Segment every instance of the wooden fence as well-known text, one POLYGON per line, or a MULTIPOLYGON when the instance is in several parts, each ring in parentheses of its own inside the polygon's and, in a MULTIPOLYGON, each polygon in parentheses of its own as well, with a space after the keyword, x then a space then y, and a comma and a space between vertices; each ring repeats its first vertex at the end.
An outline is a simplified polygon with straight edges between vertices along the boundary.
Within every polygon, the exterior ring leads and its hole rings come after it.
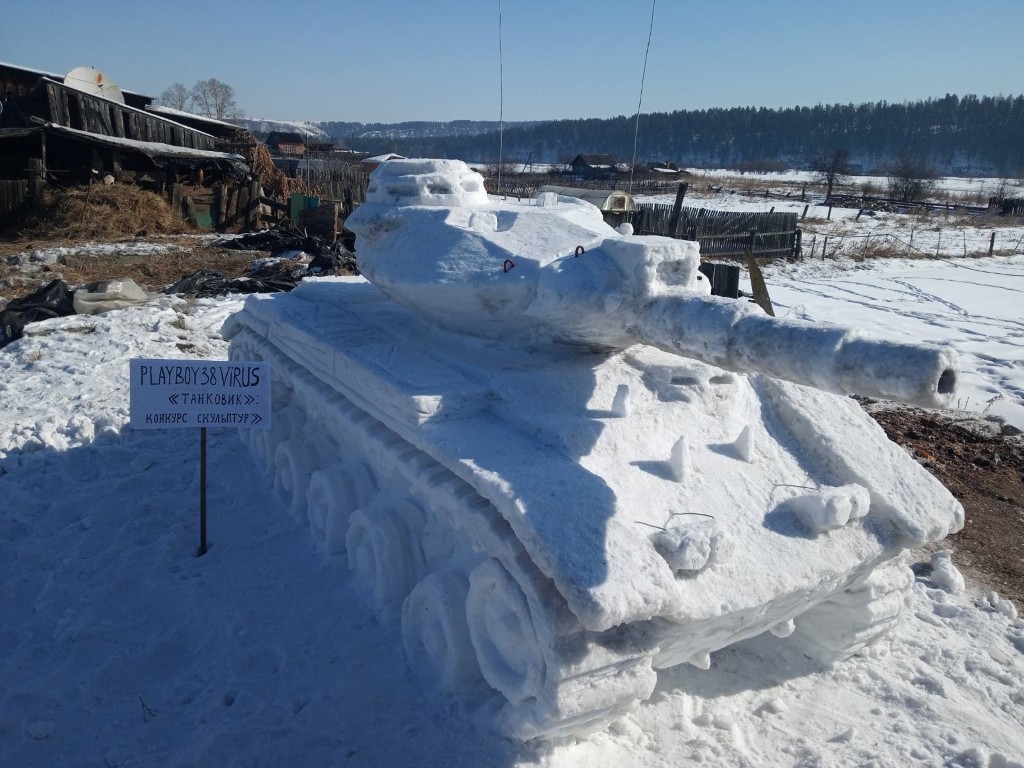
POLYGON ((954 212, 972 215, 982 215, 990 212, 989 207, 945 202, 919 201, 908 201, 889 198, 870 196, 842 195, 835 194, 825 199, 824 205, 846 208, 854 208, 862 210, 878 210, 897 213, 904 213, 927 210, 933 212, 937 211, 954 212))
POLYGON ((798 214, 794 212, 743 212, 712 210, 682 206, 675 232, 669 231, 673 208, 670 204, 638 203, 637 210, 623 214, 623 220, 632 224, 636 234, 654 234, 699 241, 702 256, 739 257, 752 250, 756 257, 796 257, 800 255, 801 233, 797 224, 798 214))
POLYGON ((586 179, 578 180, 570 174, 511 174, 502 176, 499 192, 497 175, 488 175, 484 177, 485 189, 490 194, 501 194, 519 199, 527 199, 532 197, 541 186, 558 186, 589 189, 615 189, 628 192, 633 195, 675 193, 681 179, 645 178, 635 179, 630 186, 628 176, 603 179, 586 179))
POLYGON ((198 187, 178 183, 167 186, 164 192, 172 209, 184 218, 205 229, 214 229, 220 232, 252 229, 256 221, 260 201, 258 193, 259 185, 256 181, 239 183, 224 182, 208 187, 198 187))
POLYGON ((1007 198, 1000 200, 993 199, 990 203, 990 209, 998 209, 999 215, 1010 216, 1024 216, 1024 198, 1007 198))
POLYGON ((338 201, 345 215, 349 214, 358 205, 364 202, 371 172, 364 163, 340 163, 331 159, 327 154, 319 157, 311 155, 311 161, 307 163, 301 159, 285 158, 275 158, 275 164, 291 177, 302 179, 323 200, 338 201))

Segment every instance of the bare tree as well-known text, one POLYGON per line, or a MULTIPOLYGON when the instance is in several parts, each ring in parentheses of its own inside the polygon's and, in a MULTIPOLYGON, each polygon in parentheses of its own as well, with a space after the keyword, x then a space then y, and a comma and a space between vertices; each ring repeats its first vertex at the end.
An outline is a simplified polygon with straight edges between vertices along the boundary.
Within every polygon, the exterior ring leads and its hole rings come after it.
POLYGON ((903 152, 889 169, 888 190, 891 197, 901 201, 909 201, 920 200, 928 196, 935 189, 937 173, 923 161, 911 157, 903 152))
POLYGON ((231 86, 212 77, 211 79, 197 82, 190 93, 194 105, 199 114, 217 119, 228 119, 241 117, 242 113, 235 100, 234 90, 231 86))
POLYGON ((817 174, 816 180, 826 185, 826 197, 831 197, 834 187, 838 184, 842 184, 852 171, 849 151, 844 148, 837 148, 830 151, 823 152, 812 160, 811 169, 817 174))
POLYGON ((164 106, 179 110, 186 111, 190 108, 192 97, 188 89, 182 83, 175 83, 164 91, 159 98, 159 102, 164 106))

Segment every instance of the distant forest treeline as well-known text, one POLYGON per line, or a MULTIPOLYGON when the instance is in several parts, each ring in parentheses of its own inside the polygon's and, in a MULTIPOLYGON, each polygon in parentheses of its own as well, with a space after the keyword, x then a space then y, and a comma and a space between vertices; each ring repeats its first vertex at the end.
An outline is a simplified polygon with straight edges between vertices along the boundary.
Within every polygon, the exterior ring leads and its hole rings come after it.
MULTIPOLYGON (((806 167, 814 156, 839 148, 848 149, 854 162, 864 171, 880 170, 902 155, 930 164, 936 171, 952 174, 1018 176, 1024 173, 1024 96, 951 96, 908 103, 837 104, 789 108, 721 108, 640 115, 637 162, 670 161, 694 167, 735 167, 762 161, 779 161, 791 167, 806 167)), ((343 146, 376 154, 395 152, 408 156, 454 157, 476 162, 495 162, 499 154, 496 122, 458 121, 451 123, 407 123, 371 126, 352 123, 321 124, 343 146)), ((550 163, 567 162, 579 153, 609 153, 622 163, 632 159, 635 118, 622 116, 606 119, 580 119, 506 125, 503 139, 504 159, 550 163)))

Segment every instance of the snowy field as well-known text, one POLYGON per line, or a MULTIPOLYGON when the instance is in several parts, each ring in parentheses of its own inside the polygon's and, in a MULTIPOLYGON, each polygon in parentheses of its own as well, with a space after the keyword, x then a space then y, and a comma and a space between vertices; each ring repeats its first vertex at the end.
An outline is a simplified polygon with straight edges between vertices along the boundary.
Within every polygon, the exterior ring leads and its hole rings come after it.
POLYGON ((889 259, 866 262, 843 260, 782 263, 769 267, 765 272, 777 316, 791 314, 812 320, 853 326, 895 340, 916 340, 952 344, 960 354, 963 372, 959 392, 951 407, 1000 416, 1024 430, 1024 321, 1020 312, 1024 286, 1024 256, 986 259, 916 260, 889 259))
MULTIPOLYGON (((976 221, 965 217, 949 219, 942 215, 920 217, 891 213, 857 216, 857 210, 834 208, 828 221, 828 208, 811 204, 802 223, 804 258, 795 264, 780 260, 764 267, 769 290, 779 317, 789 312, 807 319, 853 326, 892 338, 952 343, 958 349, 965 370, 958 397, 951 407, 1001 416, 1019 428, 1024 428, 1024 324, 1020 311, 1024 279, 1024 228, 1017 219, 976 221), (880 246, 890 249, 894 258, 864 259, 865 250, 880 246), (991 245, 995 258, 986 259, 991 245), (828 236, 826 256, 821 255, 828 236)), ((686 204, 719 210, 803 212, 806 203, 798 201, 764 200, 737 195, 696 193, 686 204)), ((644 202, 673 203, 674 196, 641 197, 644 202)), ((990 182, 994 180, 950 179, 948 183, 990 182)), ((767 178, 800 174, 762 174, 767 178)))
MULTIPOLYGON (((714 654, 710 672, 687 665, 662 673, 653 699, 589 742, 518 747, 472 729, 444 699, 423 695, 393 636, 379 626, 345 570, 323 561, 304 530, 285 513, 233 430, 210 429, 209 467, 210 553, 197 560, 198 436, 190 430, 132 431, 128 426, 128 360, 133 357, 226 358, 227 343, 218 332, 241 299, 186 301, 163 297, 149 306, 96 316, 72 316, 29 326, 27 337, 0 352, 0 667, 0 766, 585 766, 676 766, 689 763, 724 766, 1024 766, 1024 621, 998 596, 958 590, 955 572, 933 580, 922 567, 904 621, 889 647, 824 671, 770 638, 755 638, 714 654)), ((1018 293, 1024 288, 1024 258, 987 261, 801 264, 768 271, 769 286, 779 311, 858 325, 898 338, 951 341, 962 353, 964 407, 1001 414, 1023 427, 1024 403, 1018 293)))

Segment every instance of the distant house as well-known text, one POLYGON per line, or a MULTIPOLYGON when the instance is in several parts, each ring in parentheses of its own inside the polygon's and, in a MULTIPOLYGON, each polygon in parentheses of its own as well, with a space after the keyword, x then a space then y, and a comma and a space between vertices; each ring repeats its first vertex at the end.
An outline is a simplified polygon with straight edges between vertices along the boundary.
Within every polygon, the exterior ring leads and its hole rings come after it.
POLYGON ((305 151, 305 140, 300 133, 271 131, 268 135, 266 143, 269 148, 283 156, 303 156, 305 151))
POLYGON ((614 176, 617 171, 617 163, 611 155, 605 154, 578 154, 571 162, 572 174, 575 179, 582 180, 605 179, 614 176))

